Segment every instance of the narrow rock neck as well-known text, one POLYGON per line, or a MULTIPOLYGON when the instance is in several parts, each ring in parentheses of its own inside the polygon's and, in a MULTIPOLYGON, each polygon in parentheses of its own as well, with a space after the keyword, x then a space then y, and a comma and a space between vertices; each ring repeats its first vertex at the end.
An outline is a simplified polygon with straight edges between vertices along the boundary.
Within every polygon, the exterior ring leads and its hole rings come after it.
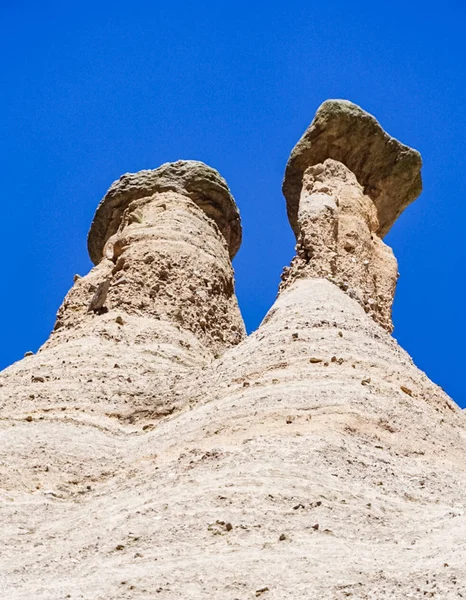
POLYGON ((110 316, 123 322, 137 318, 150 319, 151 327, 159 320, 195 337, 215 355, 240 342, 245 337, 245 330, 234 291, 234 277, 227 244, 215 223, 189 198, 180 193, 169 191, 155 194, 129 202, 122 215, 118 231, 106 241, 101 262, 86 276, 75 283, 58 312, 55 335, 66 331, 68 337, 73 329, 78 337, 84 323, 110 316))
POLYGON ((378 229, 377 211, 372 201, 364 192, 353 173, 341 163, 328 158, 323 164, 313 165, 304 172, 298 214, 297 256, 293 259, 290 267, 283 271, 281 289, 285 289, 298 279, 307 278, 326 278, 362 305, 367 313, 386 330, 391 332, 393 328, 391 316, 392 306, 398 274, 396 260, 391 250, 375 233, 378 229))

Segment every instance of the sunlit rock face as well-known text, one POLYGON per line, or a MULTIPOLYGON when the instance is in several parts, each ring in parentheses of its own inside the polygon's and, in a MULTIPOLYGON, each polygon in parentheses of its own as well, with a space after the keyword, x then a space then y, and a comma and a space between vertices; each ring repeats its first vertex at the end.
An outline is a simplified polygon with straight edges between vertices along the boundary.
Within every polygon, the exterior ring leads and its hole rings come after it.
POLYGON ((202 345, 218 354, 245 338, 245 330, 234 292, 234 277, 230 258, 238 251, 241 238, 241 229, 238 210, 226 183, 216 171, 198 161, 180 161, 163 165, 156 170, 124 175, 112 185, 98 208, 89 235, 89 249, 96 266, 87 277, 78 279, 59 311, 52 341, 61 340, 64 329, 68 340, 73 329, 80 335, 81 328, 107 314, 114 318, 150 319, 152 328, 158 320, 196 338, 202 345))
POLYGON ((386 329, 391 332, 393 328, 391 317, 391 312, 398 273, 396 260, 391 250, 378 236, 379 224, 375 204, 364 192, 355 175, 343 164, 332 159, 326 159, 324 163, 310 166, 304 172, 297 219, 297 255, 293 260, 290 268, 284 269, 282 290, 299 278, 326 278, 359 302, 370 315, 386 329))
POLYGON ((391 335, 391 309, 397 274, 396 259, 380 237, 420 189, 420 156, 385 133, 373 117, 345 100, 326 102, 290 157, 284 183, 290 220, 297 237, 297 255, 285 270, 279 294, 257 331, 246 337, 235 294, 231 261, 241 242, 240 216, 226 183, 212 168, 192 160, 166 164, 154 170, 125 175, 112 185, 97 210, 87 242, 95 268, 75 282, 59 310, 54 331, 36 355, 26 357, 0 374, 0 474, 1 520, 0 587, 6 599, 211 599, 385 599, 466 597, 464 538, 466 534, 466 430, 463 412, 419 370, 391 335))
POLYGON ((287 201, 287 210, 291 226, 297 235, 297 215, 304 171, 311 165, 323 163, 328 157, 341 162, 353 172, 366 193, 375 203, 378 213, 378 234, 382 237, 386 234, 403 210, 418 197, 422 190, 422 181, 420 173, 422 162, 419 152, 403 144, 386 133, 375 118, 355 104, 346 100, 327 100, 319 107, 312 122, 292 151, 287 164, 283 184, 283 192, 287 201))

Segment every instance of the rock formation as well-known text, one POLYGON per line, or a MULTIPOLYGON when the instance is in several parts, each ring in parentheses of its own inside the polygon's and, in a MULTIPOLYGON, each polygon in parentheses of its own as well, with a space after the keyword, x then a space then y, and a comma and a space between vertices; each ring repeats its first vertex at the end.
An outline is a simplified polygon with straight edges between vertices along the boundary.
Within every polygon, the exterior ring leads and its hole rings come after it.
MULTIPOLYGON (((69 390, 73 390, 75 406, 84 408, 83 395, 94 400, 93 413, 112 415, 117 419, 133 421, 147 414, 167 414, 183 404, 183 376, 192 369, 202 367, 245 338, 245 329, 234 292, 233 272, 230 258, 237 252, 242 237, 238 210, 226 183, 216 171, 197 161, 178 161, 150 171, 124 175, 112 185, 97 209, 89 234, 88 244, 90 256, 96 265, 87 276, 78 278, 59 309, 54 330, 41 352, 46 350, 64 359, 47 363, 46 385, 63 387, 65 380, 69 390)), ((62 394, 52 393, 47 402, 62 402, 62 394)))
POLYGON ((231 260, 240 245, 241 233, 238 210, 223 178, 204 164, 186 160, 123 177, 113 184, 98 209, 89 236, 89 252, 96 266, 74 284, 58 313, 55 329, 40 351, 11 366, 0 375, 2 537, 0 588, 8 599, 135 599, 142 598, 302 599, 466 598, 465 549, 466 428, 463 412, 419 370, 390 334, 392 301, 397 277, 396 259, 381 238, 401 212, 420 192, 420 156, 387 135, 374 118, 347 101, 327 101, 290 156, 284 182, 289 218, 297 237, 297 255, 284 273, 278 297, 257 331, 246 338, 234 291, 231 260))
POLYGON ((311 124, 293 150, 287 165, 283 186, 290 223, 297 237, 297 256, 290 269, 284 271, 285 286, 299 277, 324 277, 337 285, 360 303, 368 313, 386 329, 392 331, 391 310, 398 275, 397 264, 392 252, 381 239, 407 205, 420 194, 422 187, 420 172, 421 158, 418 152, 402 144, 388 135, 374 118, 350 102, 330 100, 323 103, 311 124))
POLYGON ((291 153, 286 169, 283 191, 286 198, 288 214, 293 230, 298 233, 296 224, 303 173, 309 165, 322 163, 328 157, 345 164, 357 177, 366 194, 371 197, 377 208, 379 219, 378 232, 381 236, 385 235, 403 210, 418 197, 422 189, 420 170, 422 162, 418 152, 402 144, 385 132, 375 118, 353 103, 342 100, 328 100, 320 106, 313 121, 291 153))

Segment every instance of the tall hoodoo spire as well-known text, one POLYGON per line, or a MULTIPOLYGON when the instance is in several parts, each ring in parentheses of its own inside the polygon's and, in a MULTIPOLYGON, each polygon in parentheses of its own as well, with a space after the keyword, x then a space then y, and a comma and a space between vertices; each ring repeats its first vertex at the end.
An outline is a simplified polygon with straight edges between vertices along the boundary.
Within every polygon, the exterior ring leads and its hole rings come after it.
POLYGON ((320 106, 313 121, 293 150, 287 165, 283 185, 289 220, 297 238, 297 254, 290 268, 285 270, 282 287, 286 287, 298 278, 323 277, 333 282, 361 304, 369 314, 387 330, 392 331, 391 310, 397 277, 397 262, 391 250, 381 239, 404 209, 420 194, 422 187, 420 172, 422 161, 419 153, 389 136, 373 117, 354 104, 343 100, 328 100, 320 106))
MULTIPOLYGON (((241 228, 238 209, 225 181, 215 170, 198 161, 179 161, 165 164, 157 169, 124 175, 112 185, 97 209, 88 238, 89 253, 96 266, 84 277, 77 277, 58 312, 54 330, 41 351, 41 357, 66 355, 66 366, 57 361, 47 374, 52 384, 73 386, 79 373, 78 404, 93 398, 95 414, 115 414, 125 424, 142 415, 167 414, 187 406, 192 395, 177 390, 187 373, 202 368, 246 337, 245 329, 234 290, 234 276, 231 260, 241 244, 241 228)), ((49 392, 49 398, 59 398, 56 393, 49 392)))

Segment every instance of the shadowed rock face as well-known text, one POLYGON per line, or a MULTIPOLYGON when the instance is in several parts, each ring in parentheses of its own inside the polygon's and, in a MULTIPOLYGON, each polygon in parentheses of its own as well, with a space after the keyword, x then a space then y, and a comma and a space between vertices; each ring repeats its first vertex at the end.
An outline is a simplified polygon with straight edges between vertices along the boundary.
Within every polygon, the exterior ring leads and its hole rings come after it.
POLYGON ((345 164, 354 174, 368 196, 372 199, 377 209, 379 226, 377 232, 380 237, 384 236, 404 209, 419 196, 422 190, 422 182, 420 174, 422 163, 420 154, 389 135, 385 132, 375 118, 356 105, 346 100, 327 100, 319 108, 311 124, 294 148, 287 163, 283 185, 283 192, 287 202, 287 210, 290 223, 296 235, 299 234, 297 223, 298 209, 304 171, 311 165, 322 163, 329 157, 345 164))

